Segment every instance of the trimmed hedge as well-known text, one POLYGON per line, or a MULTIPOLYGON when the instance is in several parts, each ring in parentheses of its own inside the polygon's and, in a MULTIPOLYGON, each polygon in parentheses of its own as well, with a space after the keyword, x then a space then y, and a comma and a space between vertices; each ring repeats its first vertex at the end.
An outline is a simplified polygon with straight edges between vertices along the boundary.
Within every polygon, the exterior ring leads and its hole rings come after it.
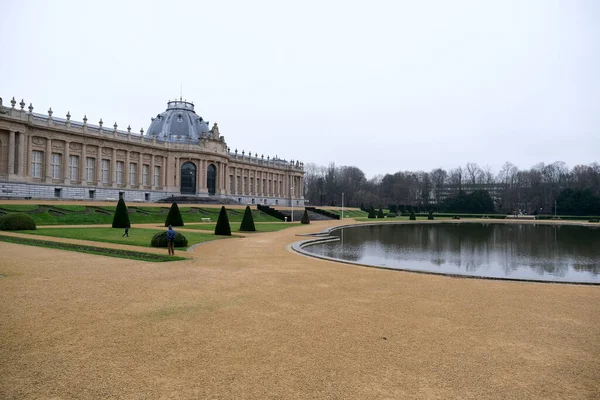
POLYGON ((215 227, 215 235, 218 235, 231 236, 231 230, 226 210, 224 206, 222 206, 219 214, 217 223, 215 227))
POLYGON ((35 230, 36 226, 35 222, 31 216, 27 214, 23 213, 12 213, 0 217, 0 230, 8 231, 19 230, 35 230))
POLYGON ((433 212, 431 210, 428 215, 428 218, 426 219, 430 220, 434 220, 433 212))
POLYGON ((240 225, 240 231, 252 232, 257 230, 256 229, 255 224, 253 218, 252 212, 249 206, 247 206, 245 210, 244 215, 242 221, 240 225))
POLYGON ((599 223, 600 221, 600 219, 591 219, 587 222, 594 223, 599 223))
POLYGON ((301 221, 302 224, 310 224, 310 220, 308 214, 308 212, 305 208, 301 221))
POLYGON ((397 217, 397 214, 393 212, 389 212, 387 215, 388 218, 392 218, 397 217))
MULTIPOLYGON (((167 248, 167 232, 161 232, 154 235, 151 241, 151 247, 162 247, 167 248)), ((187 238, 183 235, 181 233, 177 232, 174 239, 174 247, 188 247, 188 242, 187 238)))
POLYGON ((377 218, 384 218, 385 216, 384 212, 383 212, 382 208, 380 208, 377 213, 377 218))
POLYGON ((410 214, 409 220, 416 220, 416 217, 414 211, 411 211, 410 214))
POLYGON ((258 210, 263 212, 266 214, 278 219, 282 221, 286 221, 286 216, 282 213, 279 211, 274 209, 269 206, 258 204, 257 203, 257 208, 258 210))
POLYGON ((180 226, 184 226, 184 223, 179 209, 177 203, 173 202, 172 205, 165 221, 165 227, 168 227, 170 225, 173 227, 180 226))
POLYGON ((115 228, 123 228, 130 227, 130 222, 127 207, 123 199, 120 198, 116 207, 115 213, 113 218, 112 227, 115 228))
POLYGON ((322 215, 326 216, 330 218, 339 220, 340 219, 340 215, 326 210, 320 209, 318 209, 314 207, 305 207, 305 210, 308 210, 316 213, 322 215))

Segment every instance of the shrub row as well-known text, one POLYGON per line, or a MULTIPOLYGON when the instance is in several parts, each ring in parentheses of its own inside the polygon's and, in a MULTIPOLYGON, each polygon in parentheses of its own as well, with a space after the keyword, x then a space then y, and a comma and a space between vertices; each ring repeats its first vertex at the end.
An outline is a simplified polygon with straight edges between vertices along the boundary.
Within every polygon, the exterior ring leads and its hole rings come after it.
POLYGON ((318 209, 314 207, 305 207, 305 210, 311 211, 316 213, 322 215, 335 219, 339 220, 340 219, 340 215, 337 214, 326 210, 320 209, 318 209))
POLYGON ((286 221, 286 216, 280 212, 268 206, 258 204, 257 207, 258 210, 263 212, 282 221, 286 221))

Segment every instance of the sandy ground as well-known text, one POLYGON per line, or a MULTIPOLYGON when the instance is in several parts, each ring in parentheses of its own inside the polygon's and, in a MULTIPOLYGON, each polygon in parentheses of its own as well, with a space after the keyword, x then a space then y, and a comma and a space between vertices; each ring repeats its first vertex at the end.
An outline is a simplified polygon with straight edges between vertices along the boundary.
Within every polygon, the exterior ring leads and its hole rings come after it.
POLYGON ((293 254, 287 246, 300 238, 294 234, 318 231, 337 222, 318 222, 277 232, 255 234, 239 239, 208 242, 196 247, 188 260, 172 263, 148 263, 10 244, 0 243, 0 382, 0 399, 93 399, 106 398, 161 399, 591 399, 600 398, 600 286, 524 283, 454 278, 351 266, 293 254))

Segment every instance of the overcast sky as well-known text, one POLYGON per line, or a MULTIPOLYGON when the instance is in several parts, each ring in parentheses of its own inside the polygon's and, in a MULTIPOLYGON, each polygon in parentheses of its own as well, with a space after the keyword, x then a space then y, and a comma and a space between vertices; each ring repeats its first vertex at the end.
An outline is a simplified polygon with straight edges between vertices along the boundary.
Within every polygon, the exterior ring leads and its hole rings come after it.
POLYGON ((532 1, 324 1, 214 1, 22 1, 0 0, 0 95, 6 105, 12 97, 32 103, 38 113, 52 108, 57 117, 70 112, 77 121, 85 115, 95 124, 101 117, 106 125, 148 130, 150 118, 165 110, 167 100, 178 97, 183 83, 183 98, 194 101, 197 113, 212 123, 217 122, 231 149, 320 164, 355 165, 369 176, 405 170, 430 170, 439 166, 448 169, 470 162, 491 166, 496 173, 506 160, 526 169, 538 162, 564 161, 570 166, 600 160, 600 0, 532 1))

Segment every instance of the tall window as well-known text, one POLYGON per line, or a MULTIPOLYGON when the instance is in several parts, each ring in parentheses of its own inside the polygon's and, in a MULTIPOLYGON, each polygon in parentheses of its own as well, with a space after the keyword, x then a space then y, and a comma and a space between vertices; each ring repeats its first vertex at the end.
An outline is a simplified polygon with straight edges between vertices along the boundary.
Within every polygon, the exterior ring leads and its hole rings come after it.
POLYGON ((117 184, 123 184, 123 176, 124 162, 122 161, 117 161, 116 166, 116 176, 117 184))
POLYGON ((137 164, 135 163, 130 163, 129 168, 129 184, 131 185, 135 185, 136 183, 136 174, 137 164))
POLYGON ((253 190, 254 178, 250 178, 249 194, 252 194, 253 192, 253 190))
POLYGON ((149 182, 149 165, 144 164, 142 167, 142 185, 144 186, 148 186, 149 182))
POLYGON ((88 158, 90 157, 86 158, 86 175, 87 181, 93 181, 94 179, 94 175, 95 171, 94 168, 95 162, 95 158, 88 158))
POLYGON ((35 178, 41 178, 42 176, 42 167, 43 153, 40 151, 32 151, 32 176, 35 178))
POLYGON ((102 183, 106 184, 109 183, 109 170, 110 160, 103 159, 101 167, 102 167, 101 171, 102 179, 102 183))
POLYGON ((61 154, 56 153, 52 153, 51 156, 51 175, 52 179, 60 179, 61 177, 61 154))
POLYGON ((158 187, 161 186, 160 183, 160 166, 155 166, 154 169, 154 178, 153 183, 154 181, 154 186, 158 187))
POLYGON ((71 155, 69 158, 69 179, 72 180, 77 180, 79 175, 78 176, 79 160, 79 156, 71 155))

